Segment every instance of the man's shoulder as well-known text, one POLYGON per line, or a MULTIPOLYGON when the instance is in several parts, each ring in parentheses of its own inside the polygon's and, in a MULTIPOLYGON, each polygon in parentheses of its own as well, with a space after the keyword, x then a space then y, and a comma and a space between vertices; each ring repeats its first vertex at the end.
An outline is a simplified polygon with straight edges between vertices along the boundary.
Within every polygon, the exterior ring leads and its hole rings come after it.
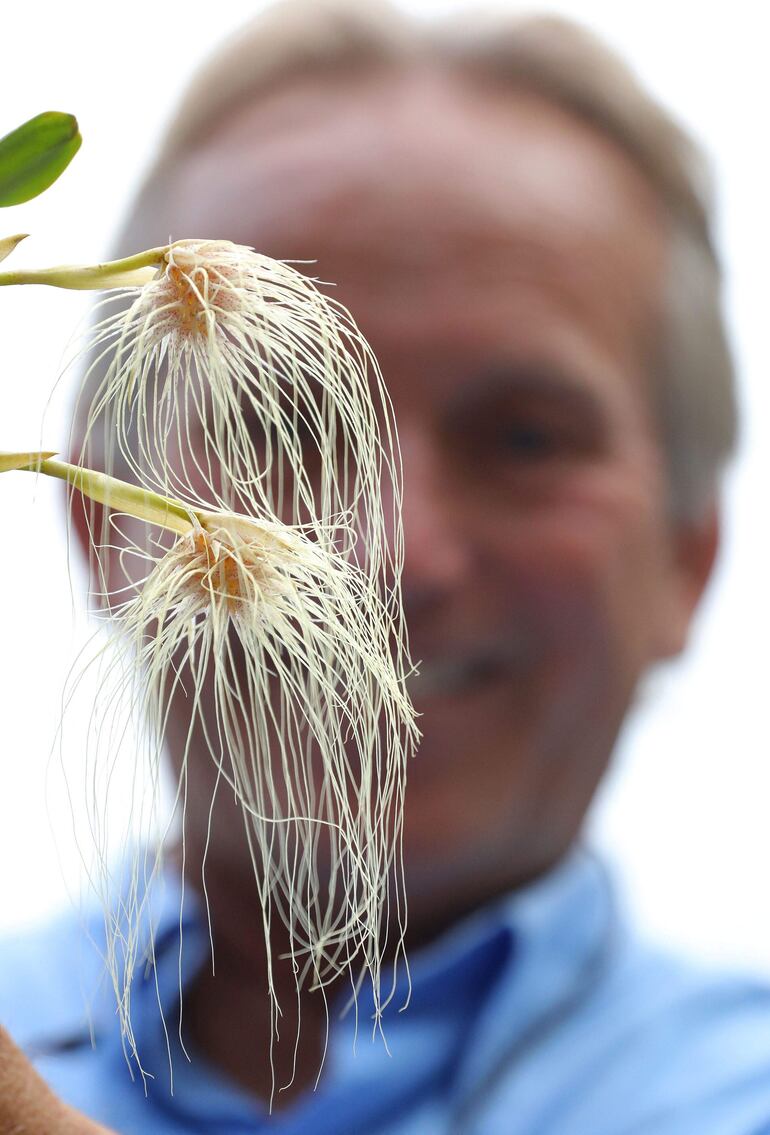
POLYGON ((588 1107, 599 1114, 610 1108, 633 1115, 641 1130, 659 1133, 690 1132, 736 1135, 770 1127, 770 978, 701 964, 630 936, 617 948, 591 1002, 574 1019, 562 1039, 562 1052, 567 1045, 583 1048, 578 1067, 587 1084, 588 1107))
POLYGON ((636 1044, 655 1051, 661 1075, 681 1063, 694 1071, 697 1065, 728 1069, 732 1059, 743 1066, 752 1056, 770 1072, 770 976, 734 967, 712 965, 678 953, 628 932, 609 960, 605 977, 597 989, 595 1009, 604 1021, 603 1031, 623 1045, 625 1051, 636 1044))
MULTIPOLYGON (((512 1046, 476 1098, 482 1112, 484 1091, 492 1113, 528 1115, 523 1130, 562 1135, 613 1135, 620 1130, 659 1135, 742 1135, 770 1129, 770 976, 702 964, 644 939, 618 912, 612 901, 606 933, 596 935, 596 950, 575 966, 559 997, 512 1046)), ((545 955, 554 945, 544 940, 538 946, 545 955)), ((511 1035, 517 1035, 517 1026, 510 1021, 511 1035)))
POLYGON ((61 913, 46 923, 0 936, 0 1020, 19 1045, 33 1049, 66 1040, 75 1033, 91 1029, 91 1014, 100 1006, 105 980, 104 962, 96 943, 101 924, 71 911, 61 913))

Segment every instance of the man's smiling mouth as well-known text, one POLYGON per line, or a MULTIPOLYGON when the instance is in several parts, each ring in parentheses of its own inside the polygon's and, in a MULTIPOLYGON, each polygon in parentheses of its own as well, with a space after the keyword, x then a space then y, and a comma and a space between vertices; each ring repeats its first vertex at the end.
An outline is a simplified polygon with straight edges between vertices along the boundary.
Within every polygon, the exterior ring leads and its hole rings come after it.
POLYGON ((483 689, 504 678, 510 678, 517 650, 498 646, 493 648, 486 648, 461 656, 435 657, 425 662, 418 663, 416 672, 407 680, 409 694, 418 702, 428 698, 463 695, 483 689))

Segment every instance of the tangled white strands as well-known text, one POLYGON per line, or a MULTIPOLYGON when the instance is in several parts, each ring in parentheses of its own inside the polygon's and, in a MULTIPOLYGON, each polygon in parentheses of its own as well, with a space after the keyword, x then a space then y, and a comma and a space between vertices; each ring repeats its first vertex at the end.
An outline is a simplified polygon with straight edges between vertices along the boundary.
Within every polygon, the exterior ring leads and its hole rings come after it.
POLYGON ((371 574, 399 578, 403 554, 400 518, 401 476, 392 412, 376 359, 345 308, 323 294, 312 280, 288 265, 226 241, 186 240, 171 244, 154 279, 137 290, 127 310, 124 292, 103 302, 121 307, 97 322, 92 334, 92 371, 99 373, 110 360, 90 404, 81 461, 88 467, 97 458, 109 474, 116 458, 143 484, 191 502, 210 501, 223 508, 252 515, 274 515, 292 524, 318 526, 317 539, 337 540, 337 526, 351 527, 357 537, 352 555, 371 574), (390 516, 385 516, 383 487, 391 499, 390 516))
MULTIPOLYGON (((122 603, 111 598, 117 652, 100 653, 99 683, 105 693, 91 718, 88 752, 96 767, 107 747, 114 752, 128 712, 139 712, 154 780, 158 777, 164 735, 172 700, 184 697, 189 721, 175 803, 184 816, 189 760, 202 760, 201 744, 216 767, 216 791, 231 791, 240 804, 263 917, 274 1018, 280 1011, 272 984, 271 923, 276 915, 290 932, 290 952, 298 987, 322 988, 342 973, 370 974, 377 1022, 381 1011, 381 957, 394 933, 396 956, 402 948, 405 912, 400 844, 407 757, 417 740, 413 711, 392 658, 392 623, 367 574, 343 556, 334 556, 300 529, 223 513, 197 513, 200 520, 168 550, 123 546, 121 556, 147 562, 144 578, 131 584, 122 603), (209 720, 205 706, 213 704, 215 721, 209 720)), ((130 1009, 131 977, 137 966, 153 958, 142 938, 149 884, 160 868, 160 848, 134 865, 132 878, 115 880, 105 857, 94 880, 108 916, 106 961, 114 985, 127 1050, 142 1068, 132 1032, 130 1009)))
MULTIPOLYGON (((149 541, 122 548, 123 564, 142 556, 150 567, 140 583, 129 569, 126 589, 106 570, 109 526, 120 506, 104 496, 101 524, 88 512, 103 605, 116 622, 117 655, 100 660, 100 701, 91 718, 89 762, 108 771, 91 775, 94 811, 100 785, 110 781, 110 756, 123 742, 127 711, 137 716, 154 784, 173 703, 183 697, 188 721, 175 800, 184 824, 189 762, 210 759, 217 775, 214 792, 231 791, 240 806, 262 912, 273 1014, 278 1013, 270 951, 271 928, 276 917, 288 930, 297 988, 324 988, 344 972, 357 984, 370 974, 377 1023, 388 994, 380 990, 383 952, 402 953, 406 914, 401 857, 401 835, 406 767, 418 737, 405 683, 410 668, 400 589, 403 554, 400 460, 391 408, 377 364, 348 313, 296 270, 228 242, 181 241, 169 246, 152 281, 104 299, 100 308, 119 306, 97 324, 81 397, 89 399, 81 463, 131 471, 133 479, 189 510, 192 526, 172 547, 149 541)), ((130 1018, 130 977, 143 960, 139 929, 146 912, 145 887, 159 872, 162 838, 157 852, 137 861, 108 928, 107 962, 114 983, 127 1050, 137 1060, 130 1018)), ((113 907, 117 886, 103 853, 95 880, 105 911, 113 907)), ((94 821, 98 844, 104 825, 94 821)))

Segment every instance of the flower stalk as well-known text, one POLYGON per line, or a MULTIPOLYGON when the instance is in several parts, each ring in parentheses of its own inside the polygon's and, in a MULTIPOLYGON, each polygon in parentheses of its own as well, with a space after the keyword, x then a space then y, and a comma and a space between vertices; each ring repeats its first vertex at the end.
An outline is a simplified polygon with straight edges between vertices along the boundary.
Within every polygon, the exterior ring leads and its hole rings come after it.
POLYGON ((0 453, 0 472, 12 470, 35 472, 65 481, 94 502, 106 505, 114 511, 128 514, 146 522, 180 534, 187 534, 196 522, 204 527, 203 515, 180 502, 114 477, 70 463, 54 459, 54 454, 42 453, 0 453))
POLYGON ((125 258, 93 265, 64 265, 47 268, 0 272, 0 286, 38 284, 73 290, 107 290, 130 287, 141 287, 153 280, 169 251, 169 245, 144 251, 125 258))

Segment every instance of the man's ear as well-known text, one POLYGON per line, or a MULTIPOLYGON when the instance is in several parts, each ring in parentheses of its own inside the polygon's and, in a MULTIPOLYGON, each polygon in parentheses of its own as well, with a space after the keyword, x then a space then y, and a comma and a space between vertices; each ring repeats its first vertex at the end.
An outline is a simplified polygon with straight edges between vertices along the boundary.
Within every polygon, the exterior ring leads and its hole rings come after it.
POLYGON ((672 558, 671 565, 670 600, 666 623, 662 629, 661 658, 671 658, 680 653, 685 647, 693 618, 713 571, 720 543, 720 518, 717 500, 713 496, 700 519, 675 521, 671 537, 672 558))

